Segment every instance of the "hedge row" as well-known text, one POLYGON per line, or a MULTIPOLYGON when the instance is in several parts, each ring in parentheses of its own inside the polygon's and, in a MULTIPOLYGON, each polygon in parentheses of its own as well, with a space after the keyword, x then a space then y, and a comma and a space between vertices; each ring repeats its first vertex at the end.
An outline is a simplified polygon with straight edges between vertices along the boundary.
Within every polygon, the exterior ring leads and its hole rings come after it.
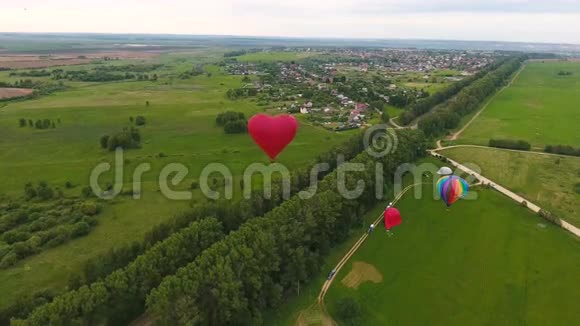
POLYGON ((580 148, 575 148, 571 146, 565 145, 547 145, 544 150, 544 152, 549 153, 565 155, 574 156, 580 156, 580 148))
POLYGON ((519 140, 499 139, 490 139, 489 144, 490 147, 509 149, 528 151, 531 149, 531 144, 523 140, 519 140))

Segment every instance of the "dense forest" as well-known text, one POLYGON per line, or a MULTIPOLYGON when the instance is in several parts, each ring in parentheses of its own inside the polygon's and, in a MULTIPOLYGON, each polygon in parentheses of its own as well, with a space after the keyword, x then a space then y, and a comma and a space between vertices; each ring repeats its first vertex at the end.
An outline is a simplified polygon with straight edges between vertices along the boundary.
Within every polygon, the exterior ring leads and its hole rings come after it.
MULTIPOLYGON (((150 262, 148 257, 154 257, 153 249, 148 250, 126 268, 107 276, 104 281, 98 281, 62 295, 33 312, 26 321, 27 324, 38 325, 72 323, 88 324, 117 322, 122 317, 138 316, 144 308, 142 304, 149 290, 156 288, 147 298, 149 311, 157 321, 167 324, 189 323, 200 324, 243 324, 260 321, 262 310, 282 304, 282 295, 295 293, 297 284, 308 281, 319 272, 319 263, 332 247, 346 239, 352 226, 360 225, 362 215, 378 201, 375 196, 375 166, 378 162, 365 152, 355 157, 352 162, 364 164, 366 171, 349 174, 346 187, 354 189, 358 178, 365 181, 365 192, 357 199, 345 199, 336 191, 337 172, 326 175, 319 186, 318 192, 309 200, 302 200, 295 196, 282 203, 280 185, 274 185, 276 198, 266 200, 255 195, 251 201, 243 201, 236 205, 229 205, 225 202, 206 206, 202 213, 210 213, 221 221, 226 232, 234 231, 209 247, 196 257, 176 255, 161 263, 150 262), (153 279, 139 269, 131 273, 126 272, 136 266, 148 266, 153 279), (176 274, 162 280, 162 276, 176 274)), ((401 163, 413 161, 425 153, 424 138, 420 132, 404 131, 399 134, 400 145, 397 152, 382 159, 386 184, 392 186, 390 181, 396 169, 401 163)), ((169 246, 168 242, 182 232, 175 229, 166 232, 170 236, 153 248, 169 246)), ((344 154, 355 154, 362 150, 359 137, 344 154)), ((181 218, 181 225, 188 219, 181 218)))
MULTIPOLYGON (((235 230, 246 221, 269 212, 283 201, 283 192, 280 182, 276 181, 272 187, 272 194, 269 198, 265 198, 262 192, 258 190, 248 199, 233 201, 225 200, 209 201, 195 204, 189 211, 177 215, 149 231, 142 241, 116 248, 87 262, 81 274, 74 275, 70 278, 68 289, 75 290, 104 278, 116 270, 123 268, 157 244, 165 240, 173 234, 185 228, 193 222, 198 221, 209 216, 217 218, 223 226, 226 233, 235 230)), ((342 153, 347 161, 353 158, 364 149, 363 140, 363 134, 359 133, 340 144, 319 155, 315 161, 291 172, 292 180, 291 187, 293 195, 310 185, 310 171, 315 164, 325 162, 330 164, 330 171, 321 171, 319 176, 323 177, 331 171, 336 168, 336 156, 342 153)), ((24 318, 35 308, 49 302, 56 296, 62 294, 63 290, 53 289, 39 291, 28 296, 20 297, 10 306, 0 312, 0 325, 8 325, 10 318, 24 318)), ((110 316, 106 313, 101 315, 102 319, 106 319, 110 316)), ((138 316, 131 315, 127 312, 126 318, 138 316)))

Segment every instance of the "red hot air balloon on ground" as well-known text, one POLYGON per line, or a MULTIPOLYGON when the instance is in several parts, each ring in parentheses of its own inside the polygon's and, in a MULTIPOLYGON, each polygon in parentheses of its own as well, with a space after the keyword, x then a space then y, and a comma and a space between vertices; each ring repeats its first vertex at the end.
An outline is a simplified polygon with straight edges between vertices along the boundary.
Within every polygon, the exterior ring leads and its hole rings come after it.
POLYGON ((275 117, 263 114, 257 114, 250 119, 248 123, 248 130, 251 136, 256 143, 268 156, 272 161, 285 149, 287 145, 291 143, 295 136, 297 131, 298 125, 296 120, 293 116, 284 114, 275 117))
POLYGON ((400 225, 402 221, 401 216, 399 211, 395 208, 390 207, 385 210, 384 215, 385 228, 388 231, 393 227, 400 225))

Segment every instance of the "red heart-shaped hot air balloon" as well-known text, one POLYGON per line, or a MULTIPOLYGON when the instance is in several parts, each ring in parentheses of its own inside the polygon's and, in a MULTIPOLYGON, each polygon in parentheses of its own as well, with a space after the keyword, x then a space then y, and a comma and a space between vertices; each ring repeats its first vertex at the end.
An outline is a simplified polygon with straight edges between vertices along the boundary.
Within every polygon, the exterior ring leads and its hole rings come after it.
POLYGON ((384 213, 385 228, 389 231, 392 227, 400 225, 402 220, 401 221, 401 216, 399 211, 395 208, 388 208, 384 213))
POLYGON ((287 145, 291 143, 296 134, 298 126, 296 119, 290 115, 271 116, 263 114, 257 114, 250 119, 248 123, 248 129, 251 136, 258 146, 273 160, 285 149, 287 145))

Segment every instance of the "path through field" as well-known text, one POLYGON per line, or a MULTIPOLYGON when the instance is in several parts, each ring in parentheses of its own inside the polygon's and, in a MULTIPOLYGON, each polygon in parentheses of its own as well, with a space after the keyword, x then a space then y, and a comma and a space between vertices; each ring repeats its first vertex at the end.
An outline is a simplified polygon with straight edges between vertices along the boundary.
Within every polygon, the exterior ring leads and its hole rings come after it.
MULTIPOLYGON (((365 232, 339 262, 334 269, 335 272, 332 278, 325 281, 320 292, 316 302, 308 308, 302 311, 299 316, 296 323, 298 326, 319 325, 334 325, 335 323, 328 313, 324 304, 324 297, 332 284, 336 276, 342 268, 357 251, 364 242, 368 238, 369 234, 365 232)), ((393 206, 398 202, 407 191, 423 183, 417 183, 408 186, 401 191, 392 202, 393 206)), ((373 223, 376 227, 378 225, 383 217, 382 212, 373 223)))

